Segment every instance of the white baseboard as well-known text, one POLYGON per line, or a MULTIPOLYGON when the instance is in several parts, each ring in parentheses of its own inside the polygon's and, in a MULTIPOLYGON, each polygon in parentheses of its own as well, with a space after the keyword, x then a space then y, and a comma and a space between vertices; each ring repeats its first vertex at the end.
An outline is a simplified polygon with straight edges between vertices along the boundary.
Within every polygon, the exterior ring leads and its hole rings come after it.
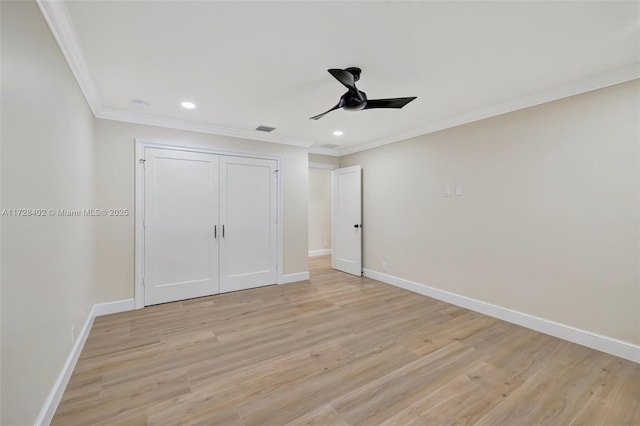
POLYGON ((90 311, 88 316, 63 366, 61 371, 44 403, 42 408, 35 422, 35 426, 48 426, 53 417, 71 376, 90 331, 95 317, 95 304, 90 311))
POLYGON ((278 284, 284 284, 301 281, 309 280, 310 276, 308 271, 304 272, 289 274, 282 275, 280 280, 279 280, 278 284))
POLYGON ((89 334, 95 318, 99 316, 126 311, 134 309, 134 299, 123 300, 99 304, 95 304, 90 311, 88 316, 63 366, 61 371, 44 403, 35 423, 36 426, 48 426, 53 418, 63 394, 69 381, 82 350, 89 334))
POLYGON ((408 290, 500 319, 512 323, 610 354, 635 362, 640 363, 640 346, 623 341, 534 316, 453 293, 397 277, 368 269, 363 269, 364 276, 408 290))
POLYGON ((332 253, 332 249, 323 249, 321 250, 311 250, 308 252, 308 256, 311 257, 318 256, 331 255, 332 253))
POLYGON ((103 303, 94 305, 94 311, 96 317, 100 316, 105 315, 127 311, 134 310, 135 306, 134 299, 125 299, 125 300, 103 303))

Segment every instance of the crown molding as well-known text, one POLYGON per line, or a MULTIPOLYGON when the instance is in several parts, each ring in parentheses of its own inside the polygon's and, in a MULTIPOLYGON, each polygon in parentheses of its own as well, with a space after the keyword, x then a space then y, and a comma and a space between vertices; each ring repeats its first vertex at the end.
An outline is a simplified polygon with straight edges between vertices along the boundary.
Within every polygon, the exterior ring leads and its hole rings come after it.
POLYGON ((326 155, 338 157, 342 154, 336 149, 317 147, 312 147, 310 148, 309 149, 309 153, 316 154, 326 155))
POLYGON ((342 156, 370 149, 427 134, 492 117, 580 94, 633 80, 640 79, 640 64, 635 64, 627 67, 581 80, 562 86, 556 87, 473 111, 427 124, 397 135, 358 145, 339 149, 339 155, 342 156))
POLYGON ((599 75, 562 86, 553 88, 452 117, 424 124, 407 132, 361 144, 340 149, 331 149, 316 147, 310 148, 314 142, 268 133, 260 134, 254 130, 232 128, 208 123, 194 122, 106 108, 103 107, 102 101, 83 54, 80 43, 63 0, 36 0, 41 11, 95 117, 112 120, 212 134, 305 147, 312 153, 334 156, 341 156, 381 146, 507 113, 640 78, 640 63, 619 70, 599 75))
POLYGON ((334 170, 339 168, 338 164, 323 163, 317 162, 309 162, 308 164, 309 168, 319 169, 334 170))
POLYGON ((103 107, 102 101, 86 61, 76 32, 71 21, 66 5, 63 0, 36 0, 41 12, 45 19, 95 117, 105 119, 177 129, 275 143, 304 147, 308 148, 314 143, 294 138, 266 133, 262 134, 252 130, 231 128, 209 123, 194 122, 106 108, 103 107))
POLYGON ((36 0, 38 6, 62 52, 72 72, 94 115, 102 109, 102 102, 82 51, 77 35, 73 26, 65 4, 60 0, 36 0))
POLYGON ((266 142, 283 144, 308 148, 314 143, 281 135, 274 135, 270 133, 261 132, 254 130, 241 129, 226 127, 208 123, 190 121, 139 113, 130 112, 107 108, 103 108, 96 114, 96 118, 139 124, 197 132, 266 142))

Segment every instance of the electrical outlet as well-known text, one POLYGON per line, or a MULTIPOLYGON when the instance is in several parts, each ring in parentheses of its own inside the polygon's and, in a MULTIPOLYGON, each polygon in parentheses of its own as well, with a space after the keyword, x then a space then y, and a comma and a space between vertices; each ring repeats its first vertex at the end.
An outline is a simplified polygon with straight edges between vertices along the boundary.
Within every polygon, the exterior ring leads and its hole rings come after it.
POLYGON ((382 272, 388 272, 388 264, 385 260, 385 262, 382 262, 381 269, 382 267, 382 272))
POLYGON ((71 328, 71 344, 73 345, 75 344, 76 336, 76 326, 74 323, 71 328))

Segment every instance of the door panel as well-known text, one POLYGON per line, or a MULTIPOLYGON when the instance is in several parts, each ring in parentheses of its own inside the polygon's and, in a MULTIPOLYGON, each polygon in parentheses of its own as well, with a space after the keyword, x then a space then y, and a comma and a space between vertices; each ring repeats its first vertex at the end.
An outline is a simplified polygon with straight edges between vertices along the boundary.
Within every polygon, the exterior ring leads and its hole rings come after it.
POLYGON ((218 223, 218 183, 219 155, 147 148, 145 152, 145 278, 145 305, 161 303, 219 293, 218 270, 218 243, 214 235, 214 228, 218 223))
POLYGON ((276 203, 277 177, 275 173, 277 165, 276 160, 221 156, 220 207, 221 223, 225 231, 221 240, 220 252, 220 292, 226 292, 268 285, 276 283, 276 224, 277 216, 276 203))
POLYGON ((332 268, 359 276, 362 272, 361 252, 362 240, 361 201, 361 166, 353 166, 348 168, 337 169, 332 172, 332 190, 333 194, 332 213, 332 268))

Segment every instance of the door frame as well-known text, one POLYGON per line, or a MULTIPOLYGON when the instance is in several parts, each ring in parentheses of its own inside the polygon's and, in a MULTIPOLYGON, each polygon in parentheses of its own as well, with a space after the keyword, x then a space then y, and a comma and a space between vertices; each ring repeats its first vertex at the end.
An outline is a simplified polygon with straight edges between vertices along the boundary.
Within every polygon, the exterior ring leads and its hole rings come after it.
POLYGON ((359 276, 363 276, 363 256, 362 243, 363 239, 362 222, 363 211, 362 200, 362 167, 359 165, 352 165, 354 166, 343 167, 332 170, 332 210, 331 215, 332 221, 331 225, 332 231, 332 245, 331 268, 339 270, 359 276), (358 274, 337 268, 337 253, 339 252, 336 248, 338 231, 337 227, 338 221, 337 217, 338 213, 338 204, 337 176, 338 172, 351 172, 354 171, 358 171, 359 189, 359 198, 358 203, 360 206, 359 210, 360 210, 358 221, 360 240, 360 244, 358 256, 359 272, 358 274))
POLYGON ((283 248, 283 233, 284 227, 282 222, 283 214, 283 200, 282 193, 284 172, 282 168, 282 161, 280 156, 269 155, 255 152, 226 150, 222 149, 190 146, 155 141, 142 138, 134 138, 135 148, 135 175, 134 214, 134 305, 136 310, 144 307, 144 260, 145 256, 144 247, 144 228, 143 224, 144 216, 144 148, 152 148, 231 156, 257 158, 277 161, 278 178, 276 188, 276 212, 277 216, 276 227, 276 251, 277 271, 276 276, 277 284, 283 283, 283 261, 284 257, 283 248))

